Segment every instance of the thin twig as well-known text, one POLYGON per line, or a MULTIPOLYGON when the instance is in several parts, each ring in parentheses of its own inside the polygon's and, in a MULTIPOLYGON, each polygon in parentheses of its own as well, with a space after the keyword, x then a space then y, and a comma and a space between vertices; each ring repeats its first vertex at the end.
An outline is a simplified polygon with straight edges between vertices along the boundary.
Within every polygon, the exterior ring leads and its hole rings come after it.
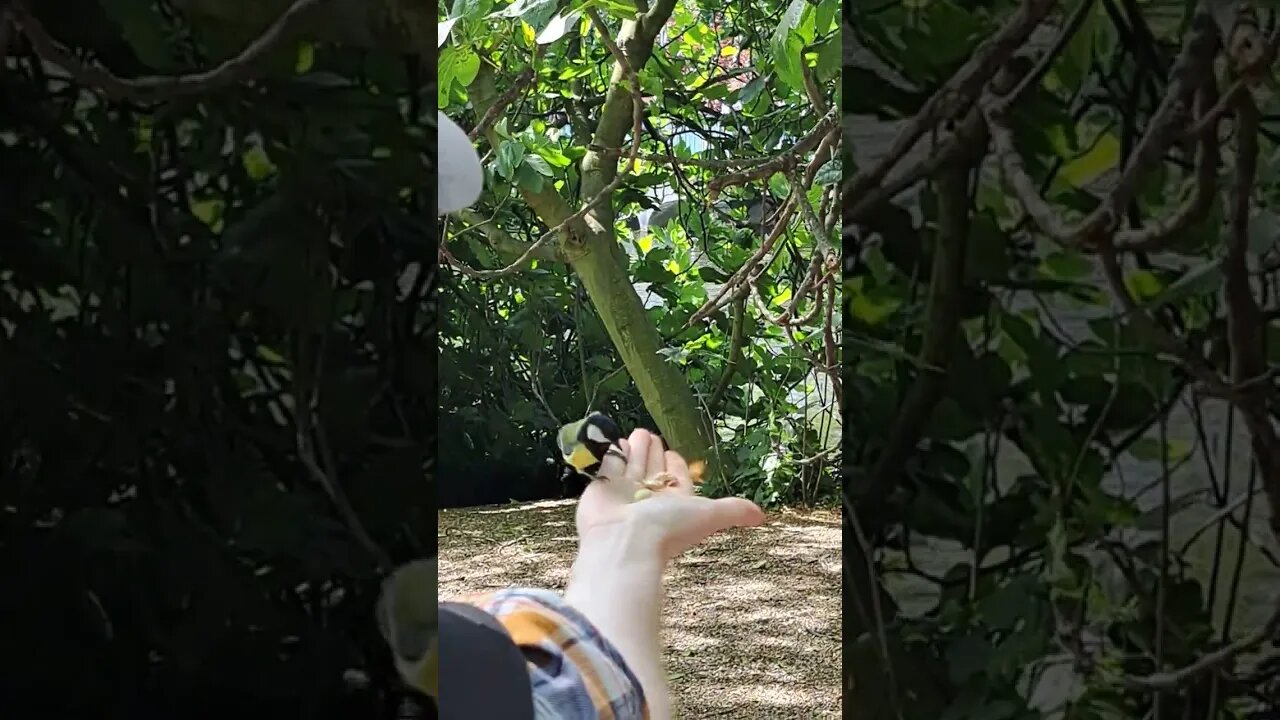
MULTIPOLYGON (((472 130, 468 132, 468 138, 473 141, 487 131, 497 120, 503 111, 516 100, 528 85, 532 84, 535 77, 534 65, 532 64, 521 72, 511 87, 499 96, 495 100, 472 130)), ((541 46, 535 53, 535 62, 541 51, 541 46)))

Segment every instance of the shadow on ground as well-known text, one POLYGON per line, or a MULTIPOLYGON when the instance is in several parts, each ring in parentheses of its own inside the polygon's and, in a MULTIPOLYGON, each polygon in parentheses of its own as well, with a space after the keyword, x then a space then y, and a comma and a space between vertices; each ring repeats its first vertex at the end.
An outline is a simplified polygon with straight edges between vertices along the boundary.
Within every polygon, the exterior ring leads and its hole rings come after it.
MULTIPOLYGON (((770 514, 764 526, 728 532, 678 558, 668 572, 669 601, 664 639, 676 717, 685 720, 708 718, 811 719, 840 717, 840 567, 839 511, 784 511, 770 514)), ((441 598, 522 585, 563 590, 576 546, 573 524, 573 500, 543 502, 440 511, 439 518, 441 598)))

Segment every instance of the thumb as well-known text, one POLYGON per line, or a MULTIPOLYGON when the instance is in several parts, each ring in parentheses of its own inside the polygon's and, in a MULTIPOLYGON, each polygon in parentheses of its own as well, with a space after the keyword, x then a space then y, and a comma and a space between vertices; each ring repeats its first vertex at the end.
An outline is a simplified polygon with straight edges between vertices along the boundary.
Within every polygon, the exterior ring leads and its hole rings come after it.
POLYGON ((764 513, 756 504, 741 498, 727 498, 713 499, 698 497, 687 497, 684 501, 697 510, 685 516, 686 522, 672 529, 672 533, 665 539, 664 550, 668 557, 675 557, 717 533, 731 528, 760 525, 764 520, 764 513))
POLYGON ((737 497, 727 497, 713 500, 708 506, 710 524, 714 526, 714 532, 736 527, 750 527, 757 526, 763 523, 765 518, 764 513, 758 505, 746 499, 737 497))

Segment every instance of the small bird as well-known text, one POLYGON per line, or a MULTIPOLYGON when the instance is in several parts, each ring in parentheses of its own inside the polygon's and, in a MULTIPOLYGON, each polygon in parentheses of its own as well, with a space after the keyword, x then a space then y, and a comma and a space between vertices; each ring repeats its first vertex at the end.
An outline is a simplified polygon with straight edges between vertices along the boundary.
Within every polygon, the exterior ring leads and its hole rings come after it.
POLYGON ((437 593, 438 566, 436 557, 423 560, 415 560, 398 568, 384 581, 376 610, 377 621, 384 639, 391 648, 396 668, 408 686, 432 698, 438 698, 438 683, 439 623, 437 593))
POLYGON ((581 420, 570 423, 560 428, 557 435, 557 444, 565 463, 575 471, 589 477, 603 479, 598 476, 604 458, 610 455, 626 460, 626 456, 621 449, 622 431, 612 419, 600 412, 594 411, 581 420))

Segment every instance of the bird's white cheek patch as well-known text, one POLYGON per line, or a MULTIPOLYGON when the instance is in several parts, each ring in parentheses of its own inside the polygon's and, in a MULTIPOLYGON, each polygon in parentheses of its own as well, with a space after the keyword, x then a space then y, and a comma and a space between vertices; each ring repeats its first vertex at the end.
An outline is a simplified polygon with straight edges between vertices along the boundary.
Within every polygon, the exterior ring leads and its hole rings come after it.
POLYGON ((594 442, 607 443, 611 441, 606 437, 601 429, 594 425, 588 425, 587 430, 587 438, 594 442))

